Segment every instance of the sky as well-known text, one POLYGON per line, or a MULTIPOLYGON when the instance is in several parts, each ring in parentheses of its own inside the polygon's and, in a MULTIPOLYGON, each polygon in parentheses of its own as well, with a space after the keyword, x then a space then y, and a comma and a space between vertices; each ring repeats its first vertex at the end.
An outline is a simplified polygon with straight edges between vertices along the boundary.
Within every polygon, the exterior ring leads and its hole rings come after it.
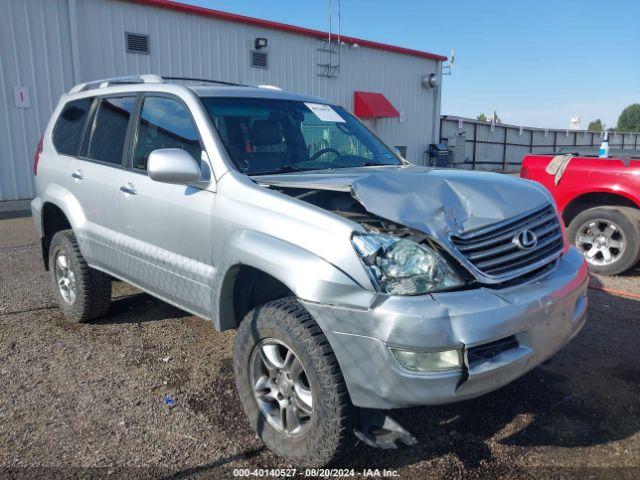
MULTIPOLYGON (((579 116, 583 129, 592 120, 599 118, 609 127, 615 126, 619 114, 626 105, 640 102, 640 0, 528 0, 451 0, 341 0, 341 34, 446 55, 455 52, 455 61, 451 76, 443 77, 442 114, 476 117, 480 113, 490 114, 495 110, 503 123, 552 128, 568 128, 572 116, 579 116)), ((320 30, 328 30, 328 0, 182 0, 182 2, 320 30)), ((338 0, 333 0, 334 10, 338 0)))

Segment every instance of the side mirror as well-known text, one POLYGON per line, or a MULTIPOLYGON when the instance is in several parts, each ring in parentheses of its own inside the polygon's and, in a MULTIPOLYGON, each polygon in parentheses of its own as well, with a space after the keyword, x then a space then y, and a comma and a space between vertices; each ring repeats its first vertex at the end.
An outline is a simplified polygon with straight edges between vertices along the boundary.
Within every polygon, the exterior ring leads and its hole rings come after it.
POLYGON ((147 171, 150 178, 155 181, 164 183, 185 185, 200 181, 200 167, 194 158, 184 150, 175 148, 153 150, 148 157, 147 166, 147 171))

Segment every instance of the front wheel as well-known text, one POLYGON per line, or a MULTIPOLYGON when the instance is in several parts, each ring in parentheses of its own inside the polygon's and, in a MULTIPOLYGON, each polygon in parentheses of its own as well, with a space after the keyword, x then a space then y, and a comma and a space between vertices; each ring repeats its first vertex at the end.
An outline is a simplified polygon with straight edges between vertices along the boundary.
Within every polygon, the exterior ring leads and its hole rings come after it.
POLYGON ((568 227, 567 232, 569 239, 583 254, 593 272, 608 275, 615 275, 621 273, 634 266, 640 258, 640 223, 637 211, 626 207, 598 207, 583 211, 572 220, 568 227))
POLYGON ((351 404, 343 377, 334 354, 323 333, 306 309, 292 297, 270 302, 249 312, 241 324, 236 335, 234 358, 234 367, 237 389, 242 405, 252 427, 270 450, 297 465, 309 467, 327 465, 344 456, 352 445, 355 409, 351 404))

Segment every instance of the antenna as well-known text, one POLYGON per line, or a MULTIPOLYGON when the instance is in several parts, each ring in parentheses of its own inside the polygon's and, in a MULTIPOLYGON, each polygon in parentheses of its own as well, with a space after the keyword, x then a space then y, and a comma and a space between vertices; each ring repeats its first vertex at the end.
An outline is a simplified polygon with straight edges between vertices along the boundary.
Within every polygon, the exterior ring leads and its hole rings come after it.
MULTIPOLYGON (((337 43, 340 44, 341 38, 341 0, 337 0, 337 20, 338 24, 337 39, 337 43)), ((328 0, 328 9, 329 31, 329 37, 328 39, 330 43, 332 40, 332 17, 333 11, 332 4, 332 0, 328 0)))
POLYGON ((452 48, 450 52, 449 62, 443 64, 442 67, 442 75, 451 75, 451 72, 455 62, 454 49, 452 48))
POLYGON ((337 0, 337 19, 338 23, 337 38, 333 33, 333 4, 332 0, 328 0, 328 20, 329 22, 328 37, 323 40, 322 46, 317 50, 321 53, 318 65, 318 75, 329 78, 333 78, 337 77, 339 73, 341 53, 341 1, 337 0))
POLYGON ((329 34, 328 39, 330 45, 332 38, 332 0, 328 0, 328 10, 329 30, 329 34))
POLYGON ((338 46, 340 49, 341 41, 341 0, 337 0, 338 6, 337 15, 338 13, 338 38, 337 40, 338 46))

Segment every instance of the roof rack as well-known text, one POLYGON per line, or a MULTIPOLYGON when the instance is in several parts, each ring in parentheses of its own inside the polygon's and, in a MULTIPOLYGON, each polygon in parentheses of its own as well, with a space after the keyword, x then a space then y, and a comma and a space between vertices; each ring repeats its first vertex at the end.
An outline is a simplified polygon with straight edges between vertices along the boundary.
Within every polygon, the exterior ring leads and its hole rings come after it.
POLYGON ((190 77, 168 76, 162 76, 154 74, 144 74, 138 75, 116 77, 92 81, 75 85, 69 92, 70 94, 95 89, 108 87, 113 85, 159 83, 165 83, 165 81, 187 81, 216 84, 220 85, 245 87, 252 88, 261 88, 279 90, 281 88, 270 85, 249 85, 225 81, 190 77))
POLYGON ((189 77, 169 76, 163 76, 162 79, 167 80, 193 81, 194 82, 210 83, 231 86, 239 86, 248 87, 248 85, 237 83, 225 81, 208 79, 196 78, 189 77))
POLYGON ((116 77, 92 81, 75 85, 68 93, 75 93, 98 88, 104 88, 112 85, 123 84, 154 83, 163 83, 163 79, 161 76, 153 74, 142 74, 144 75, 139 75, 116 77))

